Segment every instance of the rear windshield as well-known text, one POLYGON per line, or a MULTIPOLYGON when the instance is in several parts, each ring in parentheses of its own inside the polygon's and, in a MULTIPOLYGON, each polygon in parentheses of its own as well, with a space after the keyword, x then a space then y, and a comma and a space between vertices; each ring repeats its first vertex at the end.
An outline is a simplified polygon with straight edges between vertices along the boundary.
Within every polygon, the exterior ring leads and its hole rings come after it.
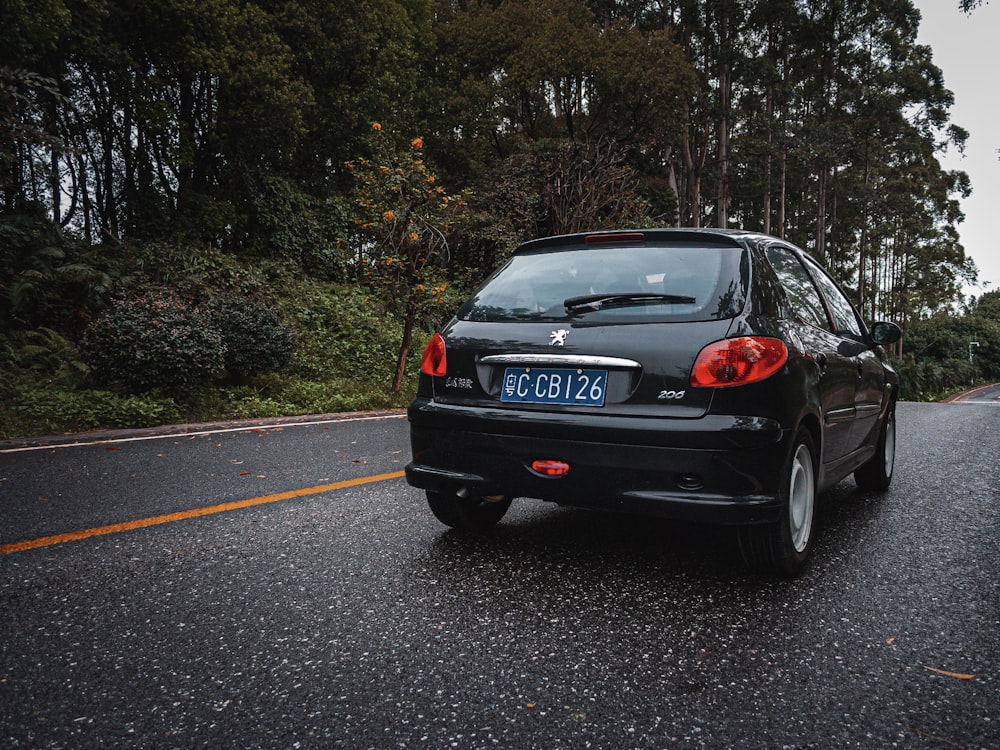
POLYGON ((535 320, 564 320, 584 317, 589 322, 702 321, 730 318, 740 313, 745 300, 748 266, 744 250, 734 247, 676 245, 607 247, 580 245, 516 255, 483 286, 458 312, 459 319, 477 321, 535 320))

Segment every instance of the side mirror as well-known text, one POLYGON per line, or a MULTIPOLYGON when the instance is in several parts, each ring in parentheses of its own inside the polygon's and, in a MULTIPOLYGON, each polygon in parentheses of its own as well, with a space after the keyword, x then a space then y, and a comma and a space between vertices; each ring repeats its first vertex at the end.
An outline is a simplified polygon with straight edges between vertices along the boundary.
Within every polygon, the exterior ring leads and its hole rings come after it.
POLYGON ((893 344, 900 340, 902 336, 901 328, 895 323, 885 321, 875 322, 871 329, 872 338, 878 345, 888 345, 893 344))

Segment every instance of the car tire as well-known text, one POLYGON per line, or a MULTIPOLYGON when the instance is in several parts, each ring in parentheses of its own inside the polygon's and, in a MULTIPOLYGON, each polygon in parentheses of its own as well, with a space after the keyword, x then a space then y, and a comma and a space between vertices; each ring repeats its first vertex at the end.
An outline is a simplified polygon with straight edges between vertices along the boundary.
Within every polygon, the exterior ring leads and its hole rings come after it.
POLYGON ((870 491, 883 491, 889 488, 893 474, 895 456, 896 436, 895 409, 893 404, 888 411, 880 431, 875 454, 869 461, 857 469, 854 473, 855 480, 859 488, 870 491))
POLYGON ((801 572, 808 558, 814 537, 816 501, 816 454, 811 436, 805 428, 799 428, 784 465, 779 493, 781 504, 781 516, 777 524, 741 527, 738 533, 740 551, 745 562, 753 569, 793 577, 801 572))
POLYGON ((427 491, 426 495, 431 511, 442 523, 457 530, 479 532, 491 529, 503 518, 511 504, 513 498, 503 497, 498 499, 481 497, 474 495, 463 495, 456 492, 443 492, 427 491))

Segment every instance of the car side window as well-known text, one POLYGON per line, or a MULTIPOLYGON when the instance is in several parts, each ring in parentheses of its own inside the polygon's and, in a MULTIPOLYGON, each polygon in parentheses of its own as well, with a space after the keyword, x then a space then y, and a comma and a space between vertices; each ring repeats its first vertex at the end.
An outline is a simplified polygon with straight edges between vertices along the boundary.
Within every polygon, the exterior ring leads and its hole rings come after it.
POLYGON ((779 280, 794 311, 806 323, 825 330, 830 330, 830 324, 820 294, 808 273, 796 256, 786 248, 775 246, 766 248, 766 255, 779 280))
POLYGON ((836 331, 841 337, 863 342, 864 338, 854 308, 830 277, 815 263, 807 259, 814 278, 821 291, 828 303, 835 322, 836 331))

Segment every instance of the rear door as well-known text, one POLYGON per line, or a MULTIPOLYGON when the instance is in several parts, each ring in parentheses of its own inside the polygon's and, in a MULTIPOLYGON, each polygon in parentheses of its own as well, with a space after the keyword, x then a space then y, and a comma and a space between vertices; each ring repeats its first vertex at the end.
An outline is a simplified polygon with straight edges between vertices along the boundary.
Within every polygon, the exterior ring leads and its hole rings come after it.
POLYGON ((837 334, 843 341, 842 347, 850 356, 856 372, 855 403, 855 414, 851 440, 851 450, 860 447, 876 425, 885 393, 885 374, 881 361, 874 351, 862 329, 862 325, 852 305, 832 280, 818 265, 807 258, 807 265, 828 304, 837 334))
POLYGON ((799 331, 806 354, 814 360, 820 373, 818 384, 823 423, 823 462, 828 463, 843 457, 854 449, 852 429, 856 414, 856 395, 858 380, 858 371, 855 359, 856 344, 846 340, 835 331, 823 297, 806 268, 791 249, 780 245, 766 247, 766 255, 784 289, 797 319, 801 326, 799 331))

